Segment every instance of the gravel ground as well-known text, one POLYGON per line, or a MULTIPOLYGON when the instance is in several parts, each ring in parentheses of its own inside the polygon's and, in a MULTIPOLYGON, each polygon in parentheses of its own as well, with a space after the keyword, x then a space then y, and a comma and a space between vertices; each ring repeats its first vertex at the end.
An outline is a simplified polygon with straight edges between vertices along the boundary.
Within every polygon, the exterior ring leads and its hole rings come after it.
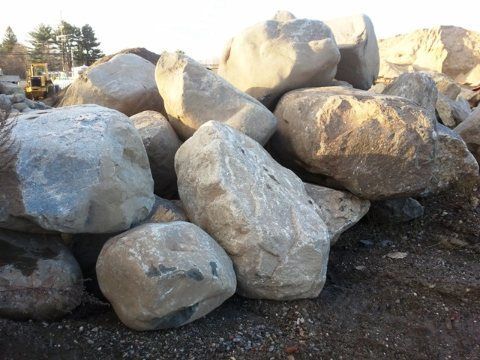
POLYGON ((422 219, 399 225, 379 224, 369 215, 345 234, 331 250, 327 284, 317 299, 286 302, 250 300, 235 296, 206 317, 186 326, 168 331, 136 332, 124 327, 118 320, 109 305, 92 295, 85 296, 84 303, 69 316, 57 322, 19 322, 0 319, 0 359, 11 359, 247 359, 480 359, 480 207, 474 208, 480 196, 478 190, 474 197, 450 194, 419 201, 426 206, 426 214, 422 219))

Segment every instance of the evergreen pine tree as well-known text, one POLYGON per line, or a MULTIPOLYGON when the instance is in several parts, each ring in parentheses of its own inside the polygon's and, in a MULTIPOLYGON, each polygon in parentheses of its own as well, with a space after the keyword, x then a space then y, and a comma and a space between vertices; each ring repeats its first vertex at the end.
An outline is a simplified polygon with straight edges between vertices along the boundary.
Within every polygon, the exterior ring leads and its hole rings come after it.
POLYGON ((86 24, 81 29, 81 40, 78 45, 77 56, 80 62, 84 65, 90 65, 99 58, 103 56, 103 54, 99 48, 98 48, 100 44, 96 38, 95 33, 93 29, 90 25, 86 24))
POLYGON ((35 30, 29 33, 31 38, 30 43, 32 47, 30 51, 31 60, 34 62, 47 62, 51 63, 56 51, 55 52, 54 38, 54 34, 50 25, 40 24, 35 30))
POLYGON ((8 53, 12 51, 15 45, 18 43, 17 38, 12 29, 9 25, 5 32, 4 38, 0 46, 2 50, 8 53))

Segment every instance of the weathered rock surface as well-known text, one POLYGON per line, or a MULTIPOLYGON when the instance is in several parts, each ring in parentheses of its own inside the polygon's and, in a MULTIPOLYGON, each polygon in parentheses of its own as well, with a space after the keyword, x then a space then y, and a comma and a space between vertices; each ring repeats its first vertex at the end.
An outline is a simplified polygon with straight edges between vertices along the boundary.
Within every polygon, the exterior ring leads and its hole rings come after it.
POLYGON ((479 163, 480 161, 480 105, 472 112, 466 120, 461 123, 453 130, 460 135, 465 142, 468 148, 476 158, 479 163))
POLYGON ((178 53, 163 53, 157 65, 156 72, 156 80, 159 91, 165 101, 165 106, 170 122, 179 136, 185 139, 191 136, 201 125, 210 120, 214 120, 224 122, 263 144, 267 141, 276 129, 277 121, 272 113, 260 103, 250 96, 239 91, 229 83, 194 60, 185 55, 178 53))
POLYGON ((83 287, 81 271, 79 265, 66 247, 58 242, 59 237, 53 236, 26 234, 0 229, 0 316, 15 319, 52 319, 60 317, 68 313, 80 304, 83 287))
POLYGON ((435 72, 429 72, 432 78, 435 82, 438 92, 446 96, 452 100, 456 100, 462 89, 455 81, 446 75, 441 73, 435 72))
POLYGON ((466 145, 459 134, 445 126, 437 122, 436 127, 437 142, 434 171, 432 179, 433 185, 439 189, 445 189, 453 185, 458 185, 466 189, 473 186, 478 180, 479 166, 472 153, 468 150, 466 145))
POLYGON ((124 324, 136 330, 151 330, 177 327, 193 321, 207 314, 220 305, 235 292, 236 284, 235 274, 231 261, 225 252, 209 235, 193 224, 182 222, 174 222, 166 224, 146 224, 112 238, 106 243, 99 256, 96 267, 99 284, 104 295, 111 303, 116 313, 124 324))
POLYGON ((47 230, 68 233, 106 233, 124 230, 145 218, 149 213, 154 203, 153 184, 147 156, 140 136, 128 118, 117 111, 94 105, 84 105, 57 109, 38 111, 20 116, 14 121, 10 132, 15 144, 6 153, 2 154, 0 161, 10 158, 0 175, 0 182, 5 190, 0 193, 0 227, 23 231, 47 230))
POLYGON ((182 143, 165 117, 160 113, 153 111, 145 111, 131 117, 132 122, 140 134, 147 153, 153 178, 155 185, 155 194, 166 196, 176 192, 176 176, 174 168, 174 157, 176 152, 182 143))
POLYGON ((477 172, 473 157, 469 156, 465 145, 429 116, 428 112, 407 99, 340 87, 329 87, 296 90, 285 95, 280 101, 275 113, 279 121, 279 128, 272 140, 272 146, 275 153, 282 162, 318 175, 316 180, 333 179, 340 186, 365 199, 376 200, 432 193, 455 183, 461 178, 477 177, 477 172))
POLYGON ((441 26, 430 29, 417 30, 411 33, 397 36, 379 41, 380 58, 382 59, 380 67, 380 76, 386 78, 396 78, 400 73, 419 70, 430 70, 446 74, 459 83, 475 85, 480 83, 480 34, 475 32, 452 26, 441 26))
POLYGON ((471 112, 470 107, 467 101, 463 99, 456 100, 452 100, 448 97, 442 94, 439 94, 436 104, 436 108, 440 121, 445 125, 452 128, 464 121, 469 116, 471 112))
POLYGON ((154 77, 155 67, 152 63, 134 54, 118 54, 106 62, 90 67, 76 80, 69 86, 59 106, 65 106, 81 104, 96 104, 117 110, 129 116, 148 110, 164 112, 163 103, 156 86, 154 77))
POLYGON ((353 16, 331 20, 327 20, 326 23, 332 31, 340 51, 341 57, 337 67, 335 78, 339 80, 344 80, 351 84, 356 88, 368 90, 376 79, 378 75, 380 59, 378 46, 373 24, 368 16, 364 15, 357 15, 353 16))
POLYGON ((148 216, 142 223, 164 223, 176 221, 188 221, 188 218, 182 206, 172 201, 155 196, 155 202, 153 206, 152 210, 148 216))
POLYGON ((302 181, 289 170, 277 164, 259 144, 226 125, 212 121, 201 127, 194 135, 181 146, 176 155, 175 166, 177 172, 179 192, 189 219, 213 236, 232 258, 237 275, 239 293, 245 297, 284 300, 316 297, 324 285, 331 237, 324 223, 317 213, 319 209, 305 191, 302 181))
POLYGON ((314 201, 317 205, 319 209, 318 213, 327 226, 328 229, 332 235, 331 245, 335 244, 342 233, 357 223, 369 210, 370 206, 370 202, 359 198, 345 191, 340 191, 317 185, 305 183, 305 189, 307 193, 314 201))
POLYGON ((372 203, 370 212, 372 217, 381 222, 401 223, 410 221, 423 216, 424 214, 424 207, 416 200, 412 198, 400 198, 398 199, 391 199, 372 203))
POLYGON ((427 110, 432 118, 435 118, 435 111, 438 95, 436 84, 429 74, 422 72, 415 72, 411 73, 404 73, 385 87, 382 94, 400 96, 410 100, 421 106, 427 110))
POLYGON ((220 60, 219 67, 219 74, 239 89, 256 98, 268 107, 273 107, 281 95, 290 90, 310 86, 321 86, 330 83, 335 76, 340 58, 340 54, 333 35, 329 27, 321 21, 305 19, 290 19, 284 16, 279 16, 274 19, 259 23, 246 29, 229 41, 220 60))

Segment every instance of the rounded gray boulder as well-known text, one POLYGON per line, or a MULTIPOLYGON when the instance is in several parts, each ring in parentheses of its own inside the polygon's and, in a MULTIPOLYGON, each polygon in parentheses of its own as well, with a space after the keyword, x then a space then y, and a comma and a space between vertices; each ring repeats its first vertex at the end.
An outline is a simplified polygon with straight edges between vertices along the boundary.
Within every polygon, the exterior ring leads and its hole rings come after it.
POLYGON ((1 152, 0 161, 4 166, 0 175, 0 182, 5 190, 0 195, 0 227, 22 231, 57 231, 67 233, 108 233, 125 230, 147 217, 154 203, 153 182, 145 149, 140 136, 128 118, 117 111, 94 105, 85 105, 38 111, 16 117, 6 135, 11 139, 8 148, 1 152))
POLYGON ((97 261, 96 270, 101 291, 110 302, 121 321, 129 327, 138 330, 151 330, 177 327, 193 321, 207 314, 220 305, 236 291, 236 280, 232 262, 223 249, 205 232, 193 224, 184 222, 173 222, 165 224, 145 224, 110 239, 103 248, 97 261))

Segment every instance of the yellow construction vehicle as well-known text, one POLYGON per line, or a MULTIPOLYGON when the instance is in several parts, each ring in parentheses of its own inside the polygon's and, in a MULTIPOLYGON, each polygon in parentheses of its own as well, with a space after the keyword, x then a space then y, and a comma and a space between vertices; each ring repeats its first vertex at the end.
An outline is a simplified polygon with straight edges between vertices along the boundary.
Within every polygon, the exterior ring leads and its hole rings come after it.
POLYGON ((55 87, 49 75, 47 63, 32 63, 27 70, 26 77, 26 82, 25 93, 28 98, 34 100, 44 99, 47 97, 52 96, 55 92, 55 87))

